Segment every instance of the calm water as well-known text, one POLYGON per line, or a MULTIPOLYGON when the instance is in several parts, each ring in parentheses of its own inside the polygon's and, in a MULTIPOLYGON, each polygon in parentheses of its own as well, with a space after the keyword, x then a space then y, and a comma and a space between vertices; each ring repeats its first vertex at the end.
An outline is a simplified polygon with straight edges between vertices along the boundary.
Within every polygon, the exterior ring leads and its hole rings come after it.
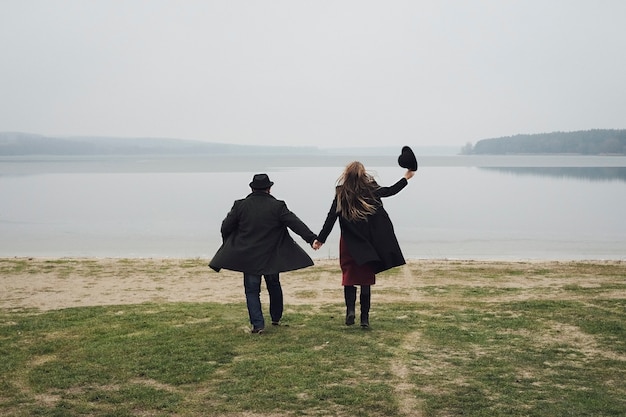
MULTIPOLYGON (((219 227, 233 201, 248 194, 251 177, 255 172, 267 172, 275 183, 271 193, 286 203, 315 232, 319 231, 330 205, 335 181, 350 158, 305 163, 298 159, 298 167, 288 166, 290 162, 258 159, 243 161, 206 160, 191 158, 174 160, 153 159, 95 160, 55 159, 22 160, 0 159, 0 256, 94 257, 210 257, 220 244, 219 227)), ((394 223, 401 246, 407 258, 538 259, 626 259, 626 157, 512 157, 506 158, 424 157, 415 176, 399 195, 383 200, 394 223)), ((382 166, 379 159, 361 159, 383 185, 390 185, 402 176, 403 170, 395 166, 382 166)), ((307 249, 313 258, 338 257, 339 224, 319 252, 307 249)), ((294 235, 297 242, 307 245, 294 235)))

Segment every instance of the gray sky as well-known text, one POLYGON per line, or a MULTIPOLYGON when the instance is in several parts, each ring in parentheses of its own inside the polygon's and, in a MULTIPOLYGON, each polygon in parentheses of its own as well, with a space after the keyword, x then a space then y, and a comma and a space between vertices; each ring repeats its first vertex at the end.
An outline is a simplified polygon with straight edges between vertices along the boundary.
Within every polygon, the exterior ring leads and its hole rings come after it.
POLYGON ((0 131, 16 131, 52 135, 100 135, 124 137, 164 137, 247 144, 320 146, 443 145, 459 146, 485 138, 518 134, 626 127, 626 0, 360 1, 285 1, 43 0, 0 0, 0 131))

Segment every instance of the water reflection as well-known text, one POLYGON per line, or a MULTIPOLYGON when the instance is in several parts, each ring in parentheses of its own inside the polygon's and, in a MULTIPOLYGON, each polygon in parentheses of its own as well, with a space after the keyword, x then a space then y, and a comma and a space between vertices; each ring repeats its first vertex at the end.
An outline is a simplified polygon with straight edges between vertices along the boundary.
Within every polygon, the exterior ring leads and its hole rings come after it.
POLYGON ((480 169, 518 175, 528 175, 546 177, 569 178, 580 179, 597 182, 616 181, 622 181, 626 182, 626 167, 481 167, 480 169))

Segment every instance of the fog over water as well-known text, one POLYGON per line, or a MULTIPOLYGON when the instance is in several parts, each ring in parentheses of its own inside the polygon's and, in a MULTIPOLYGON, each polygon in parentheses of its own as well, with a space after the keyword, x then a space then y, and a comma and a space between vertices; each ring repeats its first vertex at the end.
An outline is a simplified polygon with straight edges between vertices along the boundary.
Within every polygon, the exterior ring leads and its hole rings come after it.
MULTIPOLYGON (((220 244, 219 225, 235 200, 249 194, 248 184, 255 173, 266 172, 275 183, 271 194, 282 200, 315 232, 319 231, 332 201, 335 182, 349 158, 339 156, 320 159, 255 157, 225 158, 191 157, 141 157, 77 158, 26 157, 0 159, 0 256, 101 257, 211 257, 220 244)), ((419 158, 420 166, 415 176, 400 194, 384 200, 405 256, 414 259, 436 258, 463 259, 626 259, 626 158, 562 156, 489 157, 431 156, 419 158)), ((382 185, 391 185, 404 174, 391 157, 359 157, 382 185)), ((334 258, 338 256, 339 225, 337 223, 327 243, 315 253, 296 234, 291 234, 313 258, 334 258)))

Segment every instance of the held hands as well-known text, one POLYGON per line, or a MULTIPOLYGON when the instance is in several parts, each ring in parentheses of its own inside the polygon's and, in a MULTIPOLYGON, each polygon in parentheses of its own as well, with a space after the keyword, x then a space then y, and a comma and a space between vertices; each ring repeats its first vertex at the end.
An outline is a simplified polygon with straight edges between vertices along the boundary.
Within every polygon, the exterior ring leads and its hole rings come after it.
POLYGON ((318 250, 323 244, 323 242, 321 242, 316 239, 311 245, 314 250, 318 250))
POLYGON ((416 171, 407 170, 405 174, 404 173, 404 178, 408 180, 412 178, 414 176, 415 172, 416 171))

